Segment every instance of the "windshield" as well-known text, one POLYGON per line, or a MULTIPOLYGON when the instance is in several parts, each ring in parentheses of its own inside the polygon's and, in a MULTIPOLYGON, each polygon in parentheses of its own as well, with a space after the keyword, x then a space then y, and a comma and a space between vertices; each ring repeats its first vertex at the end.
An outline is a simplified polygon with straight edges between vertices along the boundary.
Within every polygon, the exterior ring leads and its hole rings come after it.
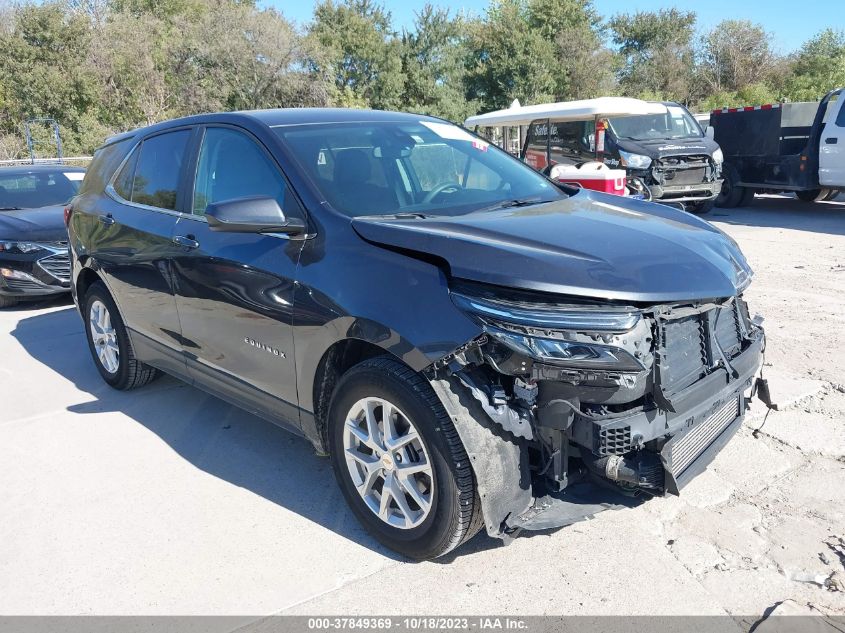
POLYGON ((633 140, 701 138, 703 134, 699 125, 683 107, 669 105, 665 114, 647 115, 624 117, 612 117, 608 119, 611 129, 617 138, 633 140))
POLYGON ((278 127, 274 129, 315 185, 334 208, 350 216, 407 214, 449 216, 505 206, 532 204, 566 197, 563 192, 538 173, 494 146, 451 124, 427 121, 413 122, 357 122, 278 127))
POLYGON ((0 171, 0 210, 10 210, 36 208, 66 204, 77 193, 85 172, 63 171, 35 171, 29 172, 16 170, 4 173, 0 171))

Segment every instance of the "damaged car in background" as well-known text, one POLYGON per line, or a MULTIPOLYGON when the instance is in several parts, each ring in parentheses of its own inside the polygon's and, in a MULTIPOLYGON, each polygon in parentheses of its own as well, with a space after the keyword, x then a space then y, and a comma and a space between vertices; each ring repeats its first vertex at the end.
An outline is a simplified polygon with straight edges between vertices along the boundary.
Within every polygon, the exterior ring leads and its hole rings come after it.
POLYGON ((707 222, 666 206, 560 185, 462 128, 432 117, 387 112, 299 109, 205 115, 168 122, 112 138, 98 152, 68 216, 74 298, 82 316, 94 362, 105 382, 120 390, 138 387, 167 372, 306 437, 321 455, 329 455, 340 487, 354 514, 379 541, 412 559, 441 557, 483 529, 506 541, 522 531, 562 527, 609 508, 633 505, 656 495, 678 494, 738 430, 754 390, 766 401, 765 382, 757 378, 766 344, 760 318, 752 318, 743 296, 753 273, 735 242, 707 222))

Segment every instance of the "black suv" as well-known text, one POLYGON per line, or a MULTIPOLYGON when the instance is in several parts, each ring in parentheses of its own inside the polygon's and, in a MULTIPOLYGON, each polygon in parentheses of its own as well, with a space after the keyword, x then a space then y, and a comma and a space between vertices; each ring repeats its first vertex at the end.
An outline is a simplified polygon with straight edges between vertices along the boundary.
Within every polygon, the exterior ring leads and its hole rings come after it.
POLYGON ((73 289, 96 366, 106 382, 119 390, 140 387, 164 371, 305 436, 321 454, 329 454, 339 483, 354 513, 381 542, 413 558, 442 556, 482 528, 504 539, 518 532, 565 525, 603 509, 678 490, 706 465, 742 422, 753 377, 760 366, 765 336, 741 299, 752 273, 737 245, 714 226, 680 211, 650 203, 562 187, 460 127, 423 115, 368 111, 295 109, 207 115, 171 121, 113 138, 97 151, 69 215, 73 289))

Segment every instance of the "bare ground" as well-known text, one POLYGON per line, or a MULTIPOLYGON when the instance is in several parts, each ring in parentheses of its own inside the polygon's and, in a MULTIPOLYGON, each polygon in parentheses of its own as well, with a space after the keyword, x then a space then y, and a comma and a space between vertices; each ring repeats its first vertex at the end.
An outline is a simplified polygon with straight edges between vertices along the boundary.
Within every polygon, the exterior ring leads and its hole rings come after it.
POLYGON ((398 560, 362 532, 343 503, 325 460, 316 459, 307 444, 194 388, 166 378, 134 393, 117 393, 105 387, 88 359, 78 315, 65 303, 0 312, 0 562, 0 614, 346 614, 453 614, 734 615, 747 630, 771 612, 845 615, 845 221, 845 202, 809 204, 777 197, 759 197, 750 209, 717 210, 708 217, 738 241, 757 274, 747 295, 752 311, 765 315, 768 339, 765 371, 780 409, 764 417, 765 409, 757 403, 744 427, 708 469, 677 497, 657 498, 636 508, 600 514, 593 520, 547 534, 520 538, 507 548, 482 535, 445 561, 418 564, 398 560))

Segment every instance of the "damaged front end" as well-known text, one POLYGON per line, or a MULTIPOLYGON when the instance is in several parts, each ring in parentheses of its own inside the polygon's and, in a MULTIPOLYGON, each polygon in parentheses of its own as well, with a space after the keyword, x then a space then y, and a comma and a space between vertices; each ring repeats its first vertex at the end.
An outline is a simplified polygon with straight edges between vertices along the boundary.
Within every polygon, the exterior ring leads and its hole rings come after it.
POLYGON ((653 305, 631 305, 571 300, 471 283, 453 284, 452 302, 481 326, 484 333, 428 368, 429 377, 456 425, 475 469, 488 533, 501 537, 523 529, 544 529, 569 524, 609 507, 629 505, 649 496, 678 493, 682 487, 703 470, 741 424, 755 376, 762 363, 765 340, 759 321, 751 319, 741 294, 719 300, 653 305))

